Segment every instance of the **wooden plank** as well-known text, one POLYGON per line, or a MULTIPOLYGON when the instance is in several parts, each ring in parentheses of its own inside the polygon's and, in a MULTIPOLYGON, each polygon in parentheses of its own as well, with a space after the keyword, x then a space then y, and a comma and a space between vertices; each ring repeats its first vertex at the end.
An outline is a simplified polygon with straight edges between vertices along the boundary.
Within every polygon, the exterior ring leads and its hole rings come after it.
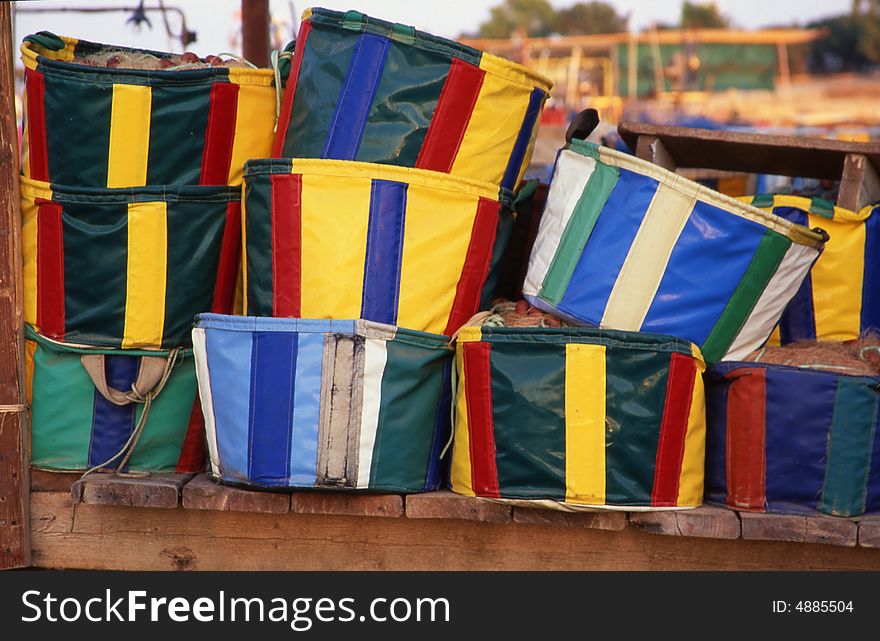
POLYGON ((0 3, 0 111, 2 117, 0 124, 0 569, 30 566, 29 493, 29 477, 27 443, 25 436, 26 409, 24 395, 22 268, 20 214, 18 138, 15 114, 13 50, 11 18, 12 3, 0 3))
POLYGON ((267 492, 259 492, 217 484, 206 474, 200 474, 187 483, 182 489, 182 504, 185 509, 248 512, 260 512, 276 514, 283 514, 288 512, 290 508, 290 497, 286 494, 267 492))
POLYGON ((334 492, 316 492, 298 492, 291 495, 291 512, 299 514, 342 515, 369 517, 389 517, 396 518, 404 515, 404 505, 403 498, 398 495, 376 495, 334 492))
POLYGON ((181 491, 184 486, 194 475, 190 474, 154 474, 147 477, 133 477, 119 476, 109 473, 94 473, 74 483, 71 489, 71 495, 74 503, 171 509, 178 507, 181 491))
POLYGON ((880 548, 880 517, 876 516, 861 518, 858 523, 858 542, 860 546, 870 548, 880 548))
POLYGON ((848 548, 823 545, 658 536, 631 527, 615 532, 579 527, 552 527, 514 522, 499 524, 456 519, 446 521, 412 518, 366 518, 353 516, 269 514, 180 509, 157 511, 153 509, 79 504, 71 518, 68 498, 58 494, 34 494, 33 523, 49 524, 34 529, 34 562, 38 567, 146 570, 194 569, 205 570, 317 570, 322 569, 449 570, 749 570, 768 569, 791 570, 880 570, 880 552, 863 547, 848 548))
POLYGON ((706 505, 692 510, 653 512, 633 512, 629 514, 629 524, 654 534, 723 539, 731 540, 739 538, 741 533, 740 521, 735 511, 720 507, 706 505))
POLYGON ((647 160, 664 168, 671 171, 675 171, 677 164, 659 137, 650 135, 640 135, 637 138, 635 155, 643 160, 647 160))
POLYGON ((880 202, 880 181, 875 166, 871 164, 867 157, 861 154, 847 154, 844 163, 843 171, 838 198, 838 205, 853 211, 859 211, 862 207, 880 202))
POLYGON ((269 57, 270 51, 269 30, 270 26, 269 0, 241 0, 242 22, 242 49, 244 58, 259 67, 270 67, 269 57))
POLYGON ((627 524, 627 516, 625 512, 617 511, 569 512, 547 509, 513 506, 513 522, 524 524, 596 529, 616 531, 623 530, 627 524))
POLYGON ((447 490, 442 490, 435 492, 407 496, 406 502, 406 516, 411 519, 430 519, 463 520, 502 524, 510 522, 511 518, 511 507, 503 503, 488 500, 462 496, 447 490))
POLYGON ((30 470, 30 484, 31 492, 63 492, 70 493, 72 485, 80 478, 82 474, 78 472, 54 472, 32 468, 30 470))
POLYGON ((819 543, 839 546, 854 547, 858 538, 858 526, 854 520, 825 516, 788 515, 740 512, 743 538, 753 540, 778 541, 806 543, 819 543))
POLYGON ((858 525, 856 521, 849 519, 826 516, 806 517, 805 542, 852 547, 856 545, 858 538, 858 525))
POLYGON ((880 143, 865 143, 794 136, 780 136, 625 122, 618 126, 619 134, 631 149, 636 149, 638 136, 654 136, 660 139, 679 167, 690 167, 805 177, 839 179, 842 175, 847 154, 862 154, 876 167, 880 167, 880 143))

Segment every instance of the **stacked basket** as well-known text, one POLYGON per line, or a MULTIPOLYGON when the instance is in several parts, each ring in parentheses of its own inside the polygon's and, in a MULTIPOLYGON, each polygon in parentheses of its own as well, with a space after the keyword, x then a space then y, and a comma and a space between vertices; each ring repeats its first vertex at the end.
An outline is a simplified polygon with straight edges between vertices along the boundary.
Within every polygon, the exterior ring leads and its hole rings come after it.
POLYGON ((198 471, 204 467, 204 428, 197 400, 195 367, 190 340, 191 321, 196 312, 232 312, 240 250, 240 186, 244 159, 265 154, 271 146, 275 101, 272 70, 211 66, 200 60, 199 68, 150 70, 88 64, 83 59, 111 48, 119 59, 149 56, 170 68, 170 54, 109 47, 42 32, 26 38, 21 48, 25 69, 25 113, 21 189, 22 198, 28 387, 32 407, 31 452, 34 467, 58 471, 99 469, 138 472, 198 471))
POLYGON ((450 337, 480 308, 488 305, 512 220, 510 205, 529 160, 549 82, 512 63, 402 25, 371 19, 360 13, 316 9, 305 12, 292 57, 271 159, 248 161, 244 181, 243 265, 245 317, 201 315, 193 332, 213 475, 223 481, 270 487, 321 487, 412 492, 437 488, 445 474, 439 455, 448 437, 452 356, 450 337))

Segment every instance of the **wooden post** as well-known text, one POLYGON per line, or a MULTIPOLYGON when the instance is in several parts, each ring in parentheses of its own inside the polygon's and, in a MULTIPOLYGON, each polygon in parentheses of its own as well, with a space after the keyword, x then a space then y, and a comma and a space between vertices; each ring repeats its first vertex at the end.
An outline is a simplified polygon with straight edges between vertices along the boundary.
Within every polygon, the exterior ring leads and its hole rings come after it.
POLYGON ((867 157, 861 154, 849 153, 845 158, 838 199, 838 204, 842 207, 855 211, 859 210, 866 205, 880 202, 880 179, 875 168, 867 157))
POLYGON ((270 53, 269 28, 270 24, 269 0, 242 0, 241 6, 242 10, 242 31, 243 53, 244 58, 259 67, 269 67, 270 63, 269 57, 270 53))
POLYGON ((640 135, 637 140, 636 149, 636 157, 643 159, 658 165, 670 171, 676 171, 677 164, 659 137, 647 135, 640 135))
POLYGON ((25 432, 26 409, 23 396, 24 367, 23 358, 23 334, 22 267, 20 215, 18 138, 15 113, 14 80, 11 3, 0 3, 0 112, 0 231, 0 570, 31 565, 29 509, 29 481, 25 432))

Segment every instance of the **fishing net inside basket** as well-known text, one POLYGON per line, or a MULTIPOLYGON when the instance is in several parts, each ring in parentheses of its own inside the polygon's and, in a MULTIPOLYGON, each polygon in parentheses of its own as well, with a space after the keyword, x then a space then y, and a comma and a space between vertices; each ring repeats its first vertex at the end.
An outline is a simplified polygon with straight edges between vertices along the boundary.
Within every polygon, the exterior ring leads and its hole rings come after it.
POLYGON ((844 374, 874 376, 880 375, 880 333, 867 333, 857 340, 841 342, 829 342, 801 341, 781 347, 763 347, 746 357, 746 361, 767 363, 833 371, 844 374))

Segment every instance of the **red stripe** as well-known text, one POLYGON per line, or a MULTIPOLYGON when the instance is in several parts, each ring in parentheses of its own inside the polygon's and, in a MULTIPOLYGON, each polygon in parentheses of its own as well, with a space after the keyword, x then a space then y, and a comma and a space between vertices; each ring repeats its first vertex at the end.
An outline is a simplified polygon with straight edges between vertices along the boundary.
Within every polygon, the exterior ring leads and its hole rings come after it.
POLYGON ((272 259, 273 317, 299 317, 301 312, 301 209, 302 177, 298 174, 271 174, 272 259))
POLYGON ((311 26, 309 20, 301 23, 295 46, 294 53, 291 63, 291 69, 285 87, 283 99, 272 149, 272 157, 278 158, 282 157, 283 148, 292 113, 294 99, 304 51, 311 26))
POLYGON ((471 461, 473 490, 477 496, 498 498, 500 494, 496 461, 490 361, 490 343, 470 342, 463 345, 463 361, 471 461))
POLYGON ((37 198, 38 212, 37 251, 37 324, 43 334, 51 338, 62 339, 65 333, 64 254, 62 216, 62 204, 37 198))
POLYGON ((205 426, 199 397, 196 393, 190 418, 179 456, 175 472, 180 473, 193 473, 202 471, 205 466, 205 426))
POLYGON ((731 507, 765 511, 765 475, 766 377, 763 369, 754 368, 730 381, 727 400, 727 469, 728 503, 731 507))
POLYGON ((482 69, 456 58, 452 63, 416 163, 417 168, 446 172, 451 170, 480 92, 486 74, 482 69))
POLYGON ((226 82, 218 82, 211 85, 210 102, 201 169, 200 185, 227 185, 231 167, 237 110, 239 87, 236 83, 226 82))
POLYGON ((498 220, 499 203, 495 200, 480 198, 472 230, 471 237, 446 329, 444 333, 450 336, 463 325, 478 311, 482 290, 488 276, 494 246, 498 220))
POLYGON ((231 313, 234 302, 235 290, 241 251, 241 206, 239 202, 232 202, 227 205, 226 218, 218 265, 217 274, 211 311, 215 313, 227 314, 231 313))
POLYGON ((27 106, 28 150, 30 177, 37 180, 49 181, 44 95, 44 79, 43 74, 29 68, 25 68, 27 106))
POLYGON ((680 478, 685 448, 685 442, 696 374, 696 364, 691 356, 674 352, 671 356, 664 408, 656 457, 651 505, 657 507, 673 507, 677 505, 680 478))

